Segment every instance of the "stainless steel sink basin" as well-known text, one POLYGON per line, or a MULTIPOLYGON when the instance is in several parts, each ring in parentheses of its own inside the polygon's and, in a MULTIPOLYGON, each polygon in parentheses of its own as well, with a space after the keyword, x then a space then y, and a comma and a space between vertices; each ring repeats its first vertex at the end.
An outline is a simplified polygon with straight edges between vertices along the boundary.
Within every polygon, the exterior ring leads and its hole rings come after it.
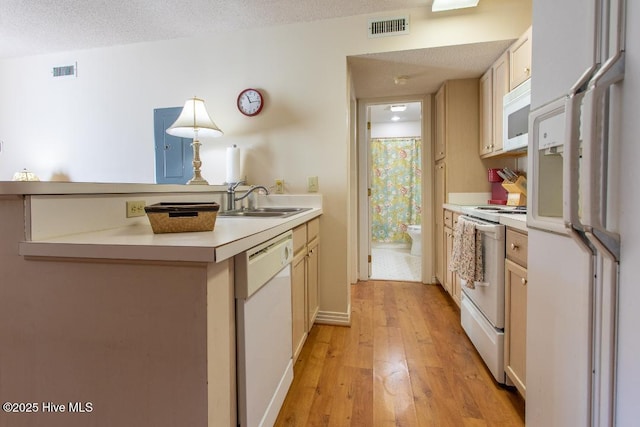
POLYGON ((297 214, 312 209, 310 208, 280 207, 263 207, 264 208, 234 210, 219 212, 217 216, 236 217, 254 217, 263 218, 272 217, 283 218, 297 214))

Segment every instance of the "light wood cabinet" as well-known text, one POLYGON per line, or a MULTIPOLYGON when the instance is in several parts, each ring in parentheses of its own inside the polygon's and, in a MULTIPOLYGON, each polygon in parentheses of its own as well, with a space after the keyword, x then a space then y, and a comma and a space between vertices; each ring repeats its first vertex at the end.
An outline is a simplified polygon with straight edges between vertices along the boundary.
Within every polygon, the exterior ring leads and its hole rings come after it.
POLYGON ((455 273, 449 270, 448 268, 451 258, 453 246, 453 229, 449 227, 444 227, 445 251, 445 263, 443 267, 445 271, 444 276, 443 288, 451 295, 453 295, 453 284, 455 273))
POLYGON ((510 64, 510 90, 512 90, 531 77, 531 67, 532 47, 531 42, 532 28, 531 27, 509 48, 510 64))
POLYGON ((319 227, 319 218, 315 218, 307 223, 296 227, 293 231, 294 256, 292 264, 292 287, 291 291, 292 305, 292 337, 293 361, 297 359, 317 316, 319 309, 318 286, 319 227))
POLYGON ((294 246, 294 257, 292 263, 292 287, 291 291, 292 305, 292 338, 293 360, 295 361, 299 355, 307 336, 306 323, 307 304, 306 303, 306 256, 307 226, 304 224, 297 227, 293 230, 294 246))
POLYGON ((455 273, 449 270, 448 268, 453 250, 453 240, 454 232, 459 214, 445 209, 445 226, 444 231, 445 251, 444 264, 443 268, 445 272, 443 286, 446 291, 450 294, 454 301, 459 307, 461 302, 461 284, 460 277, 455 273))
POLYGON ((436 161, 443 159, 446 155, 445 133, 446 119, 446 112, 445 99, 446 85, 443 85, 437 92, 435 96, 435 122, 434 131, 435 135, 434 153, 434 157, 436 161))
POLYGON ((307 259, 307 332, 309 332, 315 322, 319 309, 318 280, 319 239, 319 219, 317 218, 308 223, 307 259))
MULTIPOLYGON (((445 266, 446 259, 446 241, 443 204, 448 203, 448 193, 489 192, 490 186, 487 180, 487 167, 477 153, 479 137, 479 116, 478 111, 479 79, 447 80, 436 94, 434 111, 435 131, 434 157, 438 159, 435 164, 434 191, 434 211, 436 239, 435 260, 436 279, 444 285, 446 281, 447 270, 445 266)), ((447 291, 452 294, 453 287, 447 291)))
POLYGON ((479 80, 479 95, 480 99, 479 106, 479 110, 480 120, 479 125, 480 129, 479 148, 479 152, 482 157, 493 152, 494 137, 493 126, 494 115, 493 88, 493 68, 489 68, 479 80))
POLYGON ((503 151, 503 97, 509 92, 510 82, 510 61, 508 52, 504 52, 492 66, 493 72, 493 139, 493 153, 498 153, 503 151))
POLYGON ((444 257, 445 251, 444 226, 444 215, 442 207, 445 202, 445 173, 446 166, 444 161, 440 161, 435 165, 434 189, 435 209, 436 213, 435 218, 435 242, 436 246, 435 253, 435 271, 436 277, 439 283, 444 283, 444 276, 445 272, 444 265, 445 261, 444 257))
POLYGON ((509 52, 505 51, 487 71, 481 78, 479 83, 480 87, 479 95, 480 99, 479 107, 480 111, 480 139, 479 152, 480 156, 484 158, 501 154, 503 149, 503 100, 504 96, 509 90, 509 52))
MULTIPOLYGON (((461 302, 461 280, 459 275, 455 273, 451 273, 452 275, 452 295, 453 299, 460 308, 461 302)), ((453 247, 453 231, 457 225, 459 214, 457 213, 453 213, 452 239, 452 249, 453 247)))
POLYGON ((479 136, 479 116, 478 112, 479 88, 479 78, 470 79, 452 80, 445 82, 439 92, 443 93, 444 99, 442 104, 436 101, 435 115, 437 123, 441 114, 439 110, 443 109, 444 124, 443 129, 444 147, 442 151, 444 155, 443 159, 446 163, 445 187, 444 198, 446 204, 448 192, 485 192, 490 190, 485 166, 479 157, 477 151, 479 136))
POLYGON ((522 396, 526 398, 526 329, 527 307, 527 278, 526 259, 527 235, 508 228, 507 233, 507 258, 505 262, 505 338, 504 355, 505 371, 509 380, 514 384, 522 396))

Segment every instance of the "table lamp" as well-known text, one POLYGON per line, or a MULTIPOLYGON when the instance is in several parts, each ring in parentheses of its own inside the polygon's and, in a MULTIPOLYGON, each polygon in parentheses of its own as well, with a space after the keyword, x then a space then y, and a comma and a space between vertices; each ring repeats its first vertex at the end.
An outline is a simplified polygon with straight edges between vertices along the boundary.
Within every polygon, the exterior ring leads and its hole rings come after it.
POLYGON ((192 146, 194 154, 193 161, 193 178, 186 183, 189 184, 197 184, 206 185, 209 183, 202 177, 200 168, 202 164, 199 153, 200 144, 198 136, 211 137, 218 137, 223 135, 223 133, 212 120, 206 110, 203 100, 196 97, 187 100, 182 111, 177 119, 166 131, 169 135, 186 138, 193 138, 192 146))

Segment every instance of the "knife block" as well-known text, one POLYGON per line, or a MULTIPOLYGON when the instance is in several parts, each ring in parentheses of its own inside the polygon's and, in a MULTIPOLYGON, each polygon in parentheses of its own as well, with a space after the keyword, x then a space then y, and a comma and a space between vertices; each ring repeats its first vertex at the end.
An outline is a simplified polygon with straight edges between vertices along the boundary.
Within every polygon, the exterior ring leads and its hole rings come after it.
POLYGON ((509 206, 526 206, 526 198, 527 194, 526 183, 526 178, 520 175, 515 182, 505 181, 501 185, 508 191, 507 204, 509 206))

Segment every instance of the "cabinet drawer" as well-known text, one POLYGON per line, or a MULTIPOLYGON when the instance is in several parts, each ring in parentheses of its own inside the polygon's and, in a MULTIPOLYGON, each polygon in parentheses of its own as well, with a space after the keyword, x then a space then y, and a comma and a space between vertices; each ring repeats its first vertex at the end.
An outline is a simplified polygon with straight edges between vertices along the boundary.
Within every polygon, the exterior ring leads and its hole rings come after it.
POLYGON ((521 266, 527 268, 527 235, 523 233, 508 229, 506 233, 506 257, 521 266))
POLYGON ((305 223, 293 229, 293 246, 294 254, 296 254, 302 249, 306 246, 307 240, 307 227, 305 223))
POLYGON ((307 242, 309 242, 318 237, 319 233, 319 218, 315 218, 307 223, 307 242))
POLYGON ((453 228, 453 213, 452 211, 444 210, 443 214, 444 216, 444 226, 446 227, 453 228))

